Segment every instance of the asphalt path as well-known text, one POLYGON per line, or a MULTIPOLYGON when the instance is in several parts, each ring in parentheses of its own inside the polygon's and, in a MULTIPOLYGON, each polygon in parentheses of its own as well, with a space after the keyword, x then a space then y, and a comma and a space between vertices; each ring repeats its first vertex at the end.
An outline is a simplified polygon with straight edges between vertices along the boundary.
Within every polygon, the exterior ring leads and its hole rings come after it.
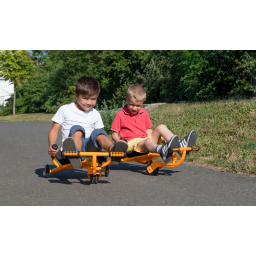
MULTIPOLYGON (((116 166, 111 166, 109 178, 102 176, 98 184, 90 184, 86 169, 72 169, 53 174, 47 179, 42 175, 46 164, 54 167, 47 152, 48 144, 48 133, 53 122, 14 122, 10 123, 0 122, 0 206, 7 206, 105 206, 228 206, 256 206, 256 177, 245 175, 220 172, 215 170, 199 167, 184 163, 174 168, 162 168, 157 176, 147 175, 145 171, 146 166, 135 162, 123 163, 116 166)), ((59 133, 57 143, 61 145, 61 134, 59 133)))

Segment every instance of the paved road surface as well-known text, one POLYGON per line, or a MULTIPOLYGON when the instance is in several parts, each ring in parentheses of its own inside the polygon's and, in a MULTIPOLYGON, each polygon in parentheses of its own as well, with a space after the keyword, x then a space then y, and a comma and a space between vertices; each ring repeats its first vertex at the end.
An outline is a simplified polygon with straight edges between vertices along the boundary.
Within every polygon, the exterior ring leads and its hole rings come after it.
MULTIPOLYGON (((6 123, 0 122, 0 205, 30 205, 34 206, 53 205, 78 206, 89 205, 135 205, 172 206, 215 205, 256 205, 256 177, 219 172, 215 170, 192 166, 184 163, 175 168, 164 168, 160 170, 158 176, 145 175, 145 166, 137 163, 124 163, 116 166, 112 166, 109 177, 102 177, 97 185, 90 183, 85 169, 67 170, 51 175, 48 180, 43 176, 44 164, 52 164, 47 152, 48 145, 47 136, 52 122, 22 122, 6 123)), ((58 141, 59 145, 61 140, 59 133, 58 141)))

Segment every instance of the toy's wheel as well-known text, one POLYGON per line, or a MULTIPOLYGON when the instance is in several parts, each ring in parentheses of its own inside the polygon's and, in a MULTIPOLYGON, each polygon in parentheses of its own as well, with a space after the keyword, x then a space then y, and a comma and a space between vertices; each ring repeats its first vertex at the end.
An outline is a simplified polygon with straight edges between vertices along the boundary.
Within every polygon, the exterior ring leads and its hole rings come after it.
MULTIPOLYGON (((151 162, 146 166, 148 167, 153 163, 151 162)), ((150 174, 147 169, 146 167, 146 173, 149 174, 150 174)))
POLYGON ((159 168, 157 168, 153 171, 153 175, 156 176, 158 174, 159 170, 159 168))
POLYGON ((108 177, 109 175, 109 170, 110 172, 109 167, 110 166, 106 166, 105 177, 108 177))
POLYGON ((50 169, 48 163, 45 167, 45 172, 44 173, 46 178, 49 178, 49 171, 50 169))
POLYGON ((91 183, 93 184, 97 184, 98 182, 98 176, 96 175, 92 175, 91 178, 91 183))
MULTIPOLYGON (((149 174, 153 174, 153 176, 156 176, 158 174, 159 170, 159 168, 157 168, 151 173, 148 172, 147 168, 146 169, 146 173, 149 174)), ((148 167, 152 164, 152 162, 148 164, 147 167, 148 167)))

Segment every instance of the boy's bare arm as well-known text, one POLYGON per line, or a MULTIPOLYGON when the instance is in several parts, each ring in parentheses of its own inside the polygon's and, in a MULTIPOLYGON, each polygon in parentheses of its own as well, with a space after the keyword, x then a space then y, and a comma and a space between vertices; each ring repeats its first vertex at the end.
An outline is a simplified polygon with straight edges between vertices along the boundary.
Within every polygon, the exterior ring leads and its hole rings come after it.
POLYGON ((55 122, 53 122, 53 124, 49 132, 48 137, 49 146, 48 150, 48 154, 52 156, 55 156, 57 153, 59 149, 59 146, 57 150, 52 149, 51 145, 55 144, 56 140, 57 140, 57 136, 59 129, 61 126, 61 125, 55 122))
POLYGON ((119 138, 119 134, 116 132, 112 132, 112 138, 114 142, 116 142, 120 140, 119 138))
POLYGON ((152 129, 148 129, 145 131, 148 135, 152 133, 152 129))

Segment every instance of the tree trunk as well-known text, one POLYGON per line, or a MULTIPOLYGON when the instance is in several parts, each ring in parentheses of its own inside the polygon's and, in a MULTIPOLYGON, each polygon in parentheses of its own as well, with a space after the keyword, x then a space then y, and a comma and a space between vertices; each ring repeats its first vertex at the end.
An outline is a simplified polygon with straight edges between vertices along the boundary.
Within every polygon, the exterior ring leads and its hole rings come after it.
POLYGON ((16 84, 14 84, 14 90, 13 103, 13 115, 15 115, 15 108, 16 94, 16 84))

